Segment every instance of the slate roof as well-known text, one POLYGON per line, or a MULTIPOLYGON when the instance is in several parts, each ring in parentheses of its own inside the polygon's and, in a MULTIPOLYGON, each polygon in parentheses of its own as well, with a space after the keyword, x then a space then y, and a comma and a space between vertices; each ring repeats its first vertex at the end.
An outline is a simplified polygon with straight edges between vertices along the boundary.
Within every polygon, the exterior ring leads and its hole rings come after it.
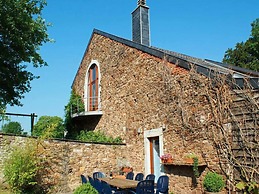
MULTIPOLYGON (((207 59, 202 59, 175 52, 162 49, 151 46, 146 46, 114 35, 95 29, 94 28, 92 35, 91 40, 95 33, 126 45, 130 47, 135 48, 142 51, 154 56, 161 58, 161 59, 166 58, 168 62, 176 64, 179 66, 188 70, 190 69, 192 64, 195 67, 197 72, 208 77, 212 77, 214 72, 219 72, 228 75, 235 80, 237 85, 242 88, 244 84, 244 78, 249 78, 250 82, 254 88, 259 88, 259 72, 257 72, 239 67, 226 64, 207 59)), ((90 40, 89 45, 91 41, 90 40)))

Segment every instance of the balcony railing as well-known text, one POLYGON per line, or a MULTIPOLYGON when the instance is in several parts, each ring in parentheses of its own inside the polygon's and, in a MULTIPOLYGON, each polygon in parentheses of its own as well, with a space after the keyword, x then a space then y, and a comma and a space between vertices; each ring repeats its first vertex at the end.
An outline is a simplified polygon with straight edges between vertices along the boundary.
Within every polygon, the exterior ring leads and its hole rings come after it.
POLYGON ((90 111, 96 111, 101 110, 100 98, 96 97, 88 97, 90 98, 85 98, 85 101, 83 102, 87 103, 87 110, 90 111))
POLYGON ((79 116, 96 115, 102 115, 101 105, 101 101, 99 97, 91 97, 87 98, 84 98, 84 103, 85 107, 83 109, 82 104, 80 107, 79 98, 77 104, 71 107, 71 117, 74 118, 79 116))

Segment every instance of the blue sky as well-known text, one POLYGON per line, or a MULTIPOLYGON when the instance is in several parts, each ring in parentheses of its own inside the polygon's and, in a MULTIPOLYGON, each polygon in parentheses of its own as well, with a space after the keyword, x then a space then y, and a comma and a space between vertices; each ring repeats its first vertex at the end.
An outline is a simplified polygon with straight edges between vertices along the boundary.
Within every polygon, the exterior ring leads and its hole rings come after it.
MULTIPOLYGON (((30 68, 35 75, 39 75, 41 78, 32 82, 32 90, 22 99, 23 107, 8 107, 6 112, 27 114, 36 113, 39 117, 44 115, 64 117, 64 107, 67 103, 69 99, 72 83, 94 28, 131 40, 131 13, 137 6, 137 0, 73 0, 65 0, 61 1, 55 0, 48 0, 48 4, 43 11, 43 17, 54 26, 48 28, 49 36, 54 39, 56 43, 47 43, 41 48, 40 53, 50 66, 36 69, 30 68)), ((250 35, 251 29, 250 24, 257 18, 259 18, 259 0, 219 0, 215 1, 195 0, 146 0, 150 10, 151 45, 196 57, 221 61, 227 48, 233 48, 237 42, 246 41, 250 35)), ((21 118, 11 116, 11 120, 21 122, 25 131, 29 131, 30 123, 30 118, 21 118)))

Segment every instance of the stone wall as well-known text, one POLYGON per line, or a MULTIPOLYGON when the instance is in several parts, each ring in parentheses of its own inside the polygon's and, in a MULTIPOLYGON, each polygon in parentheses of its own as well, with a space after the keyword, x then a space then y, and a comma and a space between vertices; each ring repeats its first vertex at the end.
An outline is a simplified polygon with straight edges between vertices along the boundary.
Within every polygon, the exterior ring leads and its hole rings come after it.
MULTIPOLYGON (((124 152, 127 147, 126 145, 115 145, 95 144, 56 140, 49 140, 47 141, 39 141, 38 148, 40 157, 45 159, 43 163, 44 167, 41 173, 41 184, 45 187, 47 187, 52 190, 52 193, 56 193, 60 192, 63 193, 71 191, 81 184, 80 174, 89 175, 91 176, 94 171, 101 171, 107 174, 111 172, 117 172, 121 167, 121 162, 129 160, 129 155, 124 152)), ((0 183, 3 183, 3 164, 4 160, 8 155, 10 146, 22 144, 28 140, 37 141, 33 138, 14 136, 0 134, 0 183)), ((134 170, 138 168, 136 164, 134 166, 134 170)))
MULTIPOLYGON (((144 162, 141 158, 143 154, 143 148, 137 149, 135 148, 136 142, 122 145, 116 145, 94 144, 60 140, 48 140, 44 141, 39 141, 38 147, 39 155, 44 159, 45 159, 42 167, 44 167, 41 173, 41 184, 42 186, 51 190, 51 193, 63 193, 71 191, 81 184, 80 174, 91 175, 95 171, 101 171, 107 174, 111 172, 118 173, 122 165, 127 165, 132 166, 135 173, 140 172, 144 172, 144 162)), ((192 168, 192 166, 183 165, 182 161, 177 160, 176 154, 173 154, 176 165, 171 165, 165 166, 165 172, 170 178, 170 191, 177 193, 202 193, 203 189, 201 183, 207 167, 206 165, 199 167, 201 174, 200 178, 198 178, 198 185, 194 186, 194 178, 192 168)), ((15 145, 24 144, 26 141, 31 140, 36 141, 36 139, 27 137, 13 136, 1 134, 0 137, 0 183, 3 183, 3 163, 9 152, 9 148, 15 145)), ((211 159, 207 164, 211 167, 215 165, 217 161, 212 166, 211 159)), ((175 146, 180 145, 179 141, 175 142, 175 146)))

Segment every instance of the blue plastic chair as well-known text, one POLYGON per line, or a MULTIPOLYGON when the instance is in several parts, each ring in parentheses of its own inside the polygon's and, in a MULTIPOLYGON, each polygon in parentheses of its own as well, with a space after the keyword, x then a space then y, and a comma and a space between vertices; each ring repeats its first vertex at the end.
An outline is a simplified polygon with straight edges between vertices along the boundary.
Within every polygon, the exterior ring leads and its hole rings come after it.
POLYGON ((154 182, 155 178, 155 175, 153 174, 149 174, 147 175, 145 180, 153 180, 154 182))
POLYGON ((154 194, 154 181, 152 180, 142 180, 144 181, 140 181, 137 186, 136 191, 132 191, 132 190, 128 193, 137 194, 154 194))
POLYGON ((94 181, 95 189, 99 192, 97 193, 102 193, 103 188, 102 185, 101 181, 98 179, 94 179, 94 181))
POLYGON ((135 176, 135 180, 138 181, 142 181, 144 178, 144 174, 143 173, 139 173, 135 176))
POLYGON ((112 190, 110 186, 110 185, 103 181, 101 181, 102 192, 100 193, 105 194, 112 194, 112 190))
POLYGON ((132 172, 128 172, 126 176, 126 179, 133 180, 134 176, 134 173, 132 172))
POLYGON ((128 192, 126 191, 122 190, 121 191, 117 191, 113 194, 128 194, 128 192))
POLYGON ((81 176, 80 174, 82 184, 86 184, 87 182, 87 180, 85 176, 81 174, 81 176))
POLYGON ((168 194, 168 193, 169 177, 165 175, 161 176, 158 178, 158 179, 156 187, 156 194, 161 194, 159 193, 167 194, 168 194))
POLYGON ((113 194, 128 194, 128 192, 123 190, 119 190, 121 191, 117 191, 113 194))
POLYGON ((88 175, 88 179, 91 185, 95 188, 95 183, 93 178, 89 176, 88 175))
POLYGON ((94 172, 93 175, 93 179, 102 178, 106 177, 105 176, 104 173, 100 172, 94 172))
POLYGON ((122 191, 124 190, 118 191, 117 191, 113 189, 112 188, 109 184, 104 181, 101 181, 101 185, 102 189, 101 194, 127 194, 127 191, 122 191))

